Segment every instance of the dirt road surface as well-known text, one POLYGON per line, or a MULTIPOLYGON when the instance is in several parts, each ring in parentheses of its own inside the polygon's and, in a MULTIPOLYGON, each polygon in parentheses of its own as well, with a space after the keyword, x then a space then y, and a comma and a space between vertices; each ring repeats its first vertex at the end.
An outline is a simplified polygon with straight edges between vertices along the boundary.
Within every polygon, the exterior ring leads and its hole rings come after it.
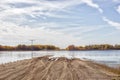
POLYGON ((54 58, 49 58, 49 56, 43 56, 45 57, 40 57, 31 59, 23 60, 15 62, 4 64, 0 65, 0 80, 120 80, 120 75, 119 70, 113 69, 106 66, 89 61, 81 60, 76 58, 72 59, 68 59, 64 57, 54 58))

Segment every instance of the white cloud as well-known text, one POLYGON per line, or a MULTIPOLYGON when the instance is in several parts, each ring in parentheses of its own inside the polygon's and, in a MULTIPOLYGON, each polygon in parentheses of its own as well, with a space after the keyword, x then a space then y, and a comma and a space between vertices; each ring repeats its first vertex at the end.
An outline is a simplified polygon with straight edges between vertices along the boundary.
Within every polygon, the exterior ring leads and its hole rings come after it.
POLYGON ((66 11, 70 12, 67 10, 73 6, 79 5, 84 3, 90 6, 91 7, 98 9, 101 13, 102 11, 102 9, 98 6, 100 5, 98 5, 91 0, 61 0, 63 1, 57 0, 53 1, 41 0, 4 0, 0 1, 0 10, 1 8, 0 15, 0 20, 3 21, 7 22, 7 21, 15 23, 18 25, 27 21, 34 21, 35 18, 41 17, 40 18, 46 19, 46 17, 53 17, 62 18, 67 16, 65 15, 66 16, 62 15, 59 15, 55 12, 60 11, 64 11, 68 12, 66 11), (26 15, 31 16, 33 19, 31 20, 32 19, 28 19, 27 20, 26 15), (21 8, 15 6, 16 3, 16 5, 20 4, 18 5, 23 5, 22 7, 19 7, 21 8), (32 6, 30 6, 24 7, 25 4, 29 5, 28 4, 32 6), (21 3, 24 3, 24 6, 23 4, 21 3), (12 4, 14 5, 9 5, 12 4))
POLYGON ((118 6, 117 11, 120 15, 120 6, 118 6))
POLYGON ((103 10, 98 6, 100 5, 96 4, 91 0, 82 0, 83 2, 92 7, 98 9, 100 13, 103 13, 103 10))
POLYGON ((103 17, 104 22, 105 21, 110 25, 116 28, 116 29, 120 29, 120 23, 116 22, 110 20, 105 17, 103 17))
POLYGON ((120 0, 113 0, 113 2, 120 2, 120 0))
MULTIPOLYGON (((64 47, 62 46, 68 45, 74 43, 78 44, 79 41, 80 43, 80 37, 79 39, 73 35, 69 34, 70 33, 66 34, 62 33, 63 31, 48 29, 50 28, 57 27, 55 28, 62 26, 56 23, 44 22, 40 22, 34 25, 30 25, 30 27, 23 25, 21 27, 20 25, 25 22, 30 21, 34 21, 34 19, 39 17, 42 18, 46 19, 46 17, 52 17, 59 18, 66 17, 66 15, 59 15, 56 13, 60 11, 65 12, 69 12, 70 8, 77 5, 83 4, 83 3, 91 7, 96 9, 101 13, 103 12, 99 5, 95 3, 91 0, 58 0, 54 1, 40 0, 0 0, 0 40, 3 41, 11 40, 12 41, 16 40, 19 41, 25 41, 31 39, 35 39, 40 40, 40 43, 47 44, 53 44, 64 47), (27 20, 26 15, 32 17, 32 19, 28 19, 27 20), (23 7, 26 5, 32 5, 30 6, 23 7), (18 4, 23 5, 18 7, 18 4), (36 28, 31 28, 31 27, 35 27, 36 25, 36 28), (24 6, 23 4, 24 2, 24 6)), ((94 30, 97 28, 92 29, 94 28, 87 29, 85 28, 81 28, 81 33, 94 30)))
POLYGON ((81 36, 80 39, 83 39, 84 36, 82 35, 86 35, 91 34, 93 35, 91 32, 101 29, 105 27, 104 25, 98 25, 100 26, 96 25, 98 26, 93 25, 95 26, 80 26, 80 24, 75 25, 80 27, 74 27, 76 26, 69 28, 67 28, 63 30, 60 31, 65 33, 76 37, 81 36))
MULTIPOLYGON (((44 29, 44 27, 31 28, 27 26, 20 26, 12 23, 0 22, 1 26, 0 27, 0 34, 1 32, 0 37, 1 38, 0 41, 3 42, 9 45, 10 44, 12 43, 6 43, 8 41, 13 41, 11 42, 19 41, 21 41, 15 44, 17 44, 21 42, 29 41, 28 42, 28 44, 30 39, 35 39, 37 43, 38 41, 39 45, 40 43, 45 44, 51 44, 56 45, 60 47, 64 47, 72 43, 75 43, 79 41, 80 40, 68 34, 64 35, 63 33, 57 31, 49 30, 44 29)), ((12 44, 14 44, 13 42, 12 44)))
POLYGON ((98 5, 91 0, 69 0, 71 1, 67 0, 59 1, 55 0, 57 1, 53 1, 39 0, 40 1, 36 0, 3 0, 1 1, 0 2, 0 9, 3 9, 0 12, 1 16, 0 14, 0 20, 3 21, 7 22, 7 21, 15 23, 18 25, 25 22, 30 21, 35 21, 33 20, 39 17, 45 19, 47 18, 45 17, 51 17, 60 18, 67 17, 67 15, 59 15, 55 12, 60 11, 64 11, 69 12, 68 9, 73 6, 79 5, 84 3, 90 6, 91 7, 98 9, 101 13, 102 11, 99 6, 100 5, 98 5), (17 4, 15 5, 19 4, 22 5, 22 3, 26 4, 30 4, 32 6, 25 7, 21 7, 19 8, 14 5, 17 4), (27 20, 26 15, 30 16, 34 19, 30 20, 32 19, 28 19, 27 20), (15 4, 11 6, 11 5, 8 4, 15 4))
POLYGON ((72 6, 78 5, 84 3, 91 7, 98 9, 101 13, 103 12, 101 8, 98 6, 100 5, 98 5, 91 0, 73 0, 67 1, 69 0, 59 1, 49 1, 39 0, 41 1, 33 0, 28 0, 30 1, 26 0, 3 0, 5 1, 0 1, 1 5, 0 6, 1 9, 3 9, 3 11, 1 11, 1 15, 2 13, 1 18, 2 16, 17 15, 22 15, 24 14, 33 16, 31 17, 35 16, 38 16, 43 15, 48 16, 57 17, 57 15, 54 16, 54 11, 67 11, 66 9, 72 6), (31 4, 31 2, 33 6, 24 7, 20 8, 15 7, 15 5, 10 6, 9 4, 11 3, 12 4, 16 4, 16 5, 20 3, 22 3, 31 4))

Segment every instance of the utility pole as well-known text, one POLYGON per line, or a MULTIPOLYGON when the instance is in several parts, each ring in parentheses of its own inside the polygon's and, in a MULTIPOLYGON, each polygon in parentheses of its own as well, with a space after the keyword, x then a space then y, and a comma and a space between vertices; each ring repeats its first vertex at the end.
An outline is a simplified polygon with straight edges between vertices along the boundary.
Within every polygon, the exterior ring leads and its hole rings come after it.
POLYGON ((34 48, 33 47, 33 42, 36 41, 32 39, 31 41, 30 39, 31 43, 31 52, 32 50, 31 54, 31 58, 33 58, 33 52, 34 48))

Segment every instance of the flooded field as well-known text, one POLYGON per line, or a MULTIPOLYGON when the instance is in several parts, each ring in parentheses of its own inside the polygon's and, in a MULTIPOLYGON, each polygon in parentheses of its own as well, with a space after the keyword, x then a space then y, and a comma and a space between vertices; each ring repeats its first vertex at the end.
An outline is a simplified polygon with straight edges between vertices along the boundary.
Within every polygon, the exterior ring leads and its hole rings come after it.
POLYGON ((28 51, 1 51, 0 54, 0 64, 4 63, 13 62, 19 60, 29 59, 33 57, 38 57, 46 55, 53 55, 53 57, 59 57, 63 56, 61 57, 74 58, 87 59, 101 63, 103 63, 110 66, 117 67, 115 66, 120 66, 120 50, 111 50, 107 51, 32 51, 34 52, 28 51))

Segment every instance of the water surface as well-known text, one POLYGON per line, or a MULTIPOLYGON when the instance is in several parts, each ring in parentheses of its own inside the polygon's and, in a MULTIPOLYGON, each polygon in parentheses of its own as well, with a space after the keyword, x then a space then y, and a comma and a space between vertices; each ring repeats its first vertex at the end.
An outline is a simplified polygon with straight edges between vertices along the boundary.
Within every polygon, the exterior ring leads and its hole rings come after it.
POLYGON ((102 63, 106 64, 110 66, 120 66, 120 50, 108 50, 104 51, 32 51, 34 52, 28 51, 1 51, 0 54, 0 64, 5 63, 11 62, 19 60, 29 59, 33 57, 38 57, 46 55, 53 55, 55 57, 61 57, 61 56, 63 57, 74 58, 87 59, 102 63))

